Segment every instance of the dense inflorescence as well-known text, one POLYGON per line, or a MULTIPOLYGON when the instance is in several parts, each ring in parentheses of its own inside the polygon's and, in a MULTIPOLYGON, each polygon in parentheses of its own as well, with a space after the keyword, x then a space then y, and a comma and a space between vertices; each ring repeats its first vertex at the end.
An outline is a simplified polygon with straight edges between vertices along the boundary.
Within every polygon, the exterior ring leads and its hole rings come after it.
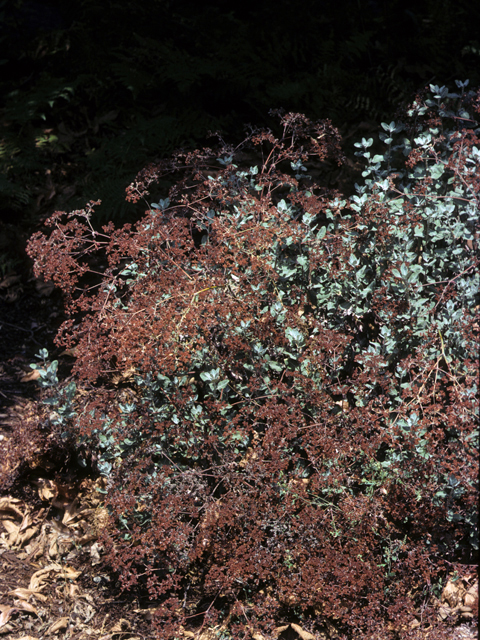
POLYGON ((281 115, 282 132, 254 131, 241 146, 182 153, 143 170, 127 191, 128 200, 147 200, 162 176, 176 177, 168 197, 151 204, 136 227, 94 229, 89 220, 95 203, 71 214, 57 213, 49 219, 51 234, 35 233, 28 246, 38 275, 51 280, 63 291, 69 316, 58 335, 58 343, 75 351, 74 379, 84 387, 81 395, 52 379, 53 428, 75 435, 80 455, 108 479, 106 502, 111 518, 103 539, 108 559, 125 588, 144 587, 157 603, 158 637, 171 638, 184 629, 218 625, 227 637, 246 638, 256 631, 268 636, 283 619, 295 619, 314 633, 327 621, 343 637, 398 637, 417 614, 425 625, 436 620, 431 598, 452 562, 471 561, 478 549, 476 486, 478 292, 479 96, 458 82, 459 94, 432 85, 430 94, 417 97, 402 122, 382 123, 383 154, 370 155, 371 139, 356 144, 366 163, 363 182, 350 202, 309 179, 309 167, 329 157, 342 161, 338 135, 328 121, 313 123, 300 114, 281 115))

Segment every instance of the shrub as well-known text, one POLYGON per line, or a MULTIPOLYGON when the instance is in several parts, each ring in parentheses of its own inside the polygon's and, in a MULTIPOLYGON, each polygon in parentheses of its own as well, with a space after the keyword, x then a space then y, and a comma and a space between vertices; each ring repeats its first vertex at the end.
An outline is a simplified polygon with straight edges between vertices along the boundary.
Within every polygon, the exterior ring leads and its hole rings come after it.
POLYGON ((84 454, 108 480, 107 504, 111 519, 104 536, 108 559, 125 588, 142 587, 158 602, 157 619, 159 638, 175 637, 182 628, 217 627, 239 639, 259 630, 267 636, 286 615, 314 633, 326 621, 348 637, 395 637, 421 608, 423 623, 435 620, 430 596, 452 561, 470 561, 478 549, 476 512, 477 436, 477 234, 480 96, 459 83, 460 94, 431 86, 431 95, 418 96, 401 123, 382 124, 383 154, 370 155, 371 139, 356 144, 367 164, 358 193, 349 202, 309 179, 309 168, 329 156, 341 161, 338 135, 328 121, 313 123, 299 113, 281 116, 282 134, 254 130, 241 146, 174 154, 173 159, 145 168, 126 192, 129 200, 145 199, 166 174, 177 179, 167 198, 151 204, 137 227, 105 225, 101 234, 89 223, 95 202, 84 210, 50 217, 51 235, 35 234, 28 245, 37 273, 61 287, 69 316, 56 340, 76 353, 73 376, 85 391, 68 405, 68 424, 84 454))
POLYGON ((0 471, 0 489, 1 493, 20 490, 25 487, 25 477, 29 472, 38 473, 39 468, 46 472, 71 466, 78 457, 77 440, 71 430, 65 430, 67 423, 76 416, 72 406, 76 390, 75 382, 61 383, 58 377, 58 361, 49 362, 47 349, 41 349, 36 357, 42 360, 42 365, 30 364, 31 368, 39 372, 38 385, 47 392, 43 399, 43 407, 38 403, 29 407, 21 419, 15 421, 12 429, 13 433, 2 446, 2 465, 0 471))

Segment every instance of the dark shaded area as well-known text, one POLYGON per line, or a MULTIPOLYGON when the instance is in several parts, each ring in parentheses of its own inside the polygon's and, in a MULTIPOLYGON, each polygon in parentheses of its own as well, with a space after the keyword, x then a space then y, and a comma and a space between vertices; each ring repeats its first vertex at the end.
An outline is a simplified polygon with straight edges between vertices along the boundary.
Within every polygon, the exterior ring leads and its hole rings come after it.
POLYGON ((392 118, 396 108, 427 83, 446 84, 469 77, 472 85, 478 83, 479 46, 476 29, 480 19, 475 4, 467 0, 438 2, 427 0, 420 2, 345 0, 338 2, 267 0, 254 4, 243 3, 152 0, 140 3, 82 0, 65 3, 49 0, 18 0, 0 5, 0 39, 3 51, 1 92, 2 152, 0 159, 1 219, 30 226, 56 208, 80 208, 89 199, 103 199, 98 221, 136 219, 143 209, 128 208, 123 200, 124 188, 145 164, 181 146, 192 147, 205 144, 208 131, 220 129, 233 141, 242 135, 244 125, 274 126, 268 110, 277 108, 302 112, 311 118, 331 118, 337 127, 392 118))

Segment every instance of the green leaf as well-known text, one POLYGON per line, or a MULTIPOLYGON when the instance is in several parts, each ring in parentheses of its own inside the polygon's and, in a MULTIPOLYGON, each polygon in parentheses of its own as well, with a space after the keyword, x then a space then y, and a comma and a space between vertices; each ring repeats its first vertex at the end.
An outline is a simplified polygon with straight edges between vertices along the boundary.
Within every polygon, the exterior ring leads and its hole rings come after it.
POLYGON ((435 165, 431 167, 430 172, 431 175, 433 179, 438 179, 443 175, 445 168, 444 164, 440 163, 435 165))
POLYGON ((275 362, 271 361, 270 361, 266 363, 268 364, 268 366, 275 371, 279 372, 283 371, 284 367, 275 362))

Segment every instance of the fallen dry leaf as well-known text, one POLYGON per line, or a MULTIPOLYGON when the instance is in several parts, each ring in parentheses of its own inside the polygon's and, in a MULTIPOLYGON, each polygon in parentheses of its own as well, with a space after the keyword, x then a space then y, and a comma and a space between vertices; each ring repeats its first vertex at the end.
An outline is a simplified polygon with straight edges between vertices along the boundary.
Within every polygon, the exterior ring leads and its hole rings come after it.
POLYGON ((55 497, 58 493, 58 489, 55 482, 48 480, 41 479, 37 482, 38 490, 38 494, 41 499, 46 501, 50 500, 55 497))
POLYGON ((50 626, 46 633, 48 635, 52 634, 56 632, 67 628, 68 626, 68 618, 66 617, 62 617, 50 626))
POLYGON ((75 498, 66 508, 62 519, 62 523, 67 526, 71 525, 73 522, 81 516, 81 512, 77 511, 78 503, 78 498, 75 498))
POLYGON ((53 559, 59 555, 58 534, 57 532, 52 532, 49 537, 48 542, 48 550, 47 554, 49 558, 53 559))
POLYGON ((7 513, 1 513, 12 511, 23 519, 24 515, 23 511, 20 509, 20 505, 24 503, 20 500, 8 497, 0 498, 0 520, 3 520, 5 518, 10 519, 12 515, 7 515, 7 513))
POLYGON ((476 581, 474 585, 469 588, 464 598, 464 602, 465 606, 472 607, 470 608, 478 607, 478 581, 476 581))
POLYGON ((9 606, 5 607, 1 606, 0 611, 1 609, 0 618, 0 628, 6 625, 9 620, 14 613, 18 611, 19 610, 15 607, 11 607, 9 606))
POLYGON ((62 577, 70 580, 74 580, 80 576, 82 572, 81 570, 76 570, 71 567, 67 567, 62 568, 61 574, 62 572, 62 577))
POLYGON ((77 578, 81 575, 82 571, 76 570, 71 567, 66 566, 64 567, 57 563, 53 563, 34 573, 31 578, 29 588, 38 592, 46 586, 46 582, 52 573, 59 574, 63 578, 73 580, 77 578))
POLYGON ((459 601, 460 597, 460 591, 459 587, 458 582, 454 582, 449 579, 442 593, 441 600, 442 602, 446 602, 452 608, 456 607, 459 601))
POLYGON ((73 600, 80 596, 79 595, 80 590, 78 585, 73 583, 70 583, 68 591, 68 597, 72 599, 73 600))
POLYGON ((61 355, 59 356, 76 357, 77 352, 77 348, 75 347, 67 349, 59 354, 61 355))
POLYGON ((14 547, 21 547, 33 537, 38 531, 39 527, 30 527, 22 532, 22 525, 16 525, 12 522, 4 519, 3 524, 9 536, 0 535, 5 539, 6 544, 11 548, 14 547))
POLYGON ((15 600, 14 603, 16 607, 20 610, 25 611, 29 613, 32 613, 38 616, 38 612, 36 608, 30 603, 24 600, 15 600))
POLYGON ((3 520, 3 525, 6 531, 9 535, 13 534, 17 535, 18 531, 19 531, 20 525, 16 525, 13 521, 7 520, 3 520))
POLYGON ((33 522, 33 520, 30 514, 28 512, 24 514, 20 527, 19 531, 21 532, 26 530, 33 522))
POLYGON ((35 369, 21 377, 20 382, 25 383, 37 380, 40 378, 40 371, 37 369, 35 369))
POLYGON ((55 563, 51 564, 44 568, 39 570, 33 574, 30 580, 29 588, 36 591, 39 591, 45 587, 50 573, 54 572, 58 573, 61 569, 61 566, 55 563))
POLYGON ((303 640, 315 640, 315 636, 314 636, 300 627, 300 626, 294 623, 289 624, 285 625, 275 628, 274 632, 277 637, 284 632, 290 629, 296 632, 297 636, 303 640))
POLYGON ((17 588, 8 592, 8 595, 12 595, 22 600, 28 600, 32 596, 43 602, 47 600, 46 596, 36 591, 30 589, 22 588, 17 588))
POLYGON ((294 623, 291 623, 290 626, 299 636, 302 640, 315 640, 315 637, 310 633, 301 628, 300 626, 294 623))
POLYGON ((45 523, 42 527, 41 534, 39 537, 27 546, 25 547, 25 551, 26 555, 25 560, 26 562, 30 562, 35 560, 40 557, 44 555, 47 538, 46 529, 45 523))
POLYGON ((33 536, 37 534, 40 528, 39 526, 34 526, 36 527, 31 527, 24 531, 19 537, 16 543, 20 546, 24 546, 24 544, 30 540, 33 536))

